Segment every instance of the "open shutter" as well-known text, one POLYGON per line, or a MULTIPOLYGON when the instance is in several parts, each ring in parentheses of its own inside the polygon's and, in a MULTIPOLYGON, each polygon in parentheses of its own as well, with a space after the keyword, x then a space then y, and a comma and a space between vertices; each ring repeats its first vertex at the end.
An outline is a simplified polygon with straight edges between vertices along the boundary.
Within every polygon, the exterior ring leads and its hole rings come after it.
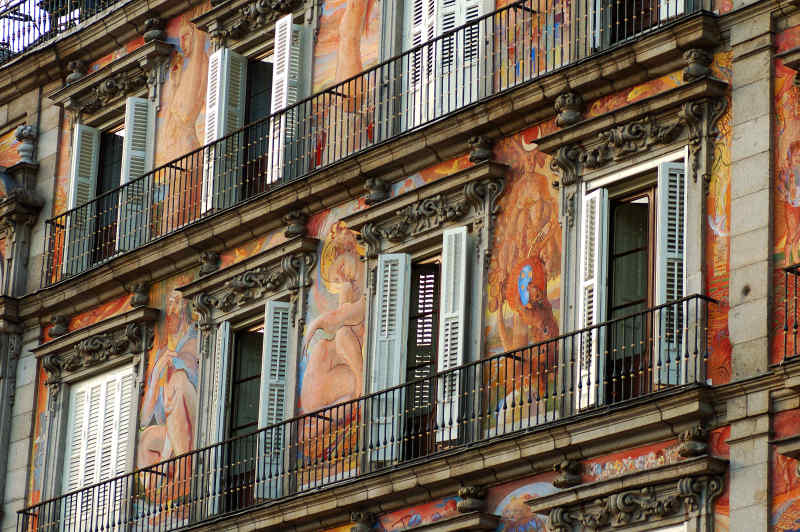
POLYGON ((221 48, 209 57, 206 103, 205 141, 207 145, 205 154, 202 197, 202 207, 204 212, 214 209, 222 209, 232 206, 238 201, 241 183, 244 143, 242 138, 235 136, 223 142, 216 142, 221 138, 243 128, 246 94, 247 58, 227 48, 221 48))
MULTIPOLYGON (((64 491, 70 491, 108 480, 126 472, 131 464, 129 453, 132 430, 134 375, 132 367, 125 367, 72 386, 70 396, 68 455, 65 460, 64 491)), ((120 514, 126 507, 126 485, 123 480, 118 483, 108 483, 87 492, 75 494, 64 501, 64 528, 68 530, 80 530, 92 528, 116 529, 126 516, 120 514)))
MULTIPOLYGON (((468 236, 466 226, 445 230, 443 235, 442 270, 440 296, 440 316, 439 333, 438 372, 445 372, 464 364, 465 360, 467 272, 467 240, 468 236)), ((458 438, 460 419, 460 378, 456 372, 451 372, 437 380, 437 441, 452 440, 458 438)))
MULTIPOLYGON (((406 372, 406 359, 405 346, 407 337, 410 273, 410 257, 405 254, 381 254, 378 261, 376 306, 371 359, 370 392, 375 393, 400 384, 406 372)), ((400 455, 403 425, 402 414, 406 400, 401 387, 390 392, 381 393, 373 398, 370 403, 372 425, 369 445, 371 461, 390 462, 396 460, 400 455)))
POLYGON ((291 13, 276 21, 273 57, 273 70, 271 104, 271 114, 282 112, 270 120, 270 142, 268 172, 269 183, 298 176, 302 171, 301 159, 303 155, 303 141, 310 133, 310 124, 306 123, 305 107, 293 107, 304 95, 305 90, 302 84, 306 76, 304 71, 306 31, 304 26, 294 24, 291 13))
MULTIPOLYGON (((459 80, 456 104, 460 107, 476 101, 480 97, 485 96, 486 88, 491 87, 492 79, 484 79, 493 73, 492 69, 487 67, 486 62, 490 60, 492 56, 491 44, 493 36, 486 34, 491 28, 491 20, 487 19, 467 27, 463 30, 463 35, 459 41, 459 80)), ((462 25, 476 21, 494 9, 494 2, 490 0, 464 0, 458 2, 457 24, 462 25)))
POLYGON ((257 476, 259 498, 277 498, 282 495, 283 477, 285 470, 283 462, 284 452, 284 427, 278 424, 285 419, 286 411, 286 379, 288 363, 290 323, 290 306, 287 302, 269 301, 266 306, 260 392, 259 427, 263 430, 259 447, 261 451, 258 458, 259 469, 257 476))
MULTIPOLYGON (((602 188, 584 195, 582 205, 580 270, 579 275, 579 288, 578 323, 579 329, 589 328, 605 321, 606 254, 608 203, 607 191, 602 188)), ((601 330, 594 328, 581 334, 576 345, 579 350, 574 386, 577 409, 594 406, 602 395, 603 359, 605 336, 601 330)))
POLYGON ((225 422, 227 413, 228 373, 230 354, 230 345, 231 333, 230 322, 224 321, 217 328, 216 339, 212 393, 212 410, 213 414, 211 432, 214 442, 223 442, 227 437, 225 422))
POLYGON ((76 124, 74 132, 68 206, 70 210, 75 209, 68 215, 65 240, 66 244, 66 256, 64 260, 64 274, 68 276, 79 273, 87 269, 91 261, 91 255, 93 248, 93 231, 97 210, 94 204, 88 204, 96 195, 100 144, 100 134, 97 129, 81 124, 76 124))
MULTIPOLYGON (((664 163, 659 166, 657 194, 657 211, 658 215, 656 261, 656 306, 681 299, 685 294, 685 270, 684 265, 685 243, 685 216, 686 194, 685 171, 683 163, 664 163)), ((657 384, 678 384, 681 371, 680 365, 681 347, 683 343, 684 317, 682 306, 669 306, 657 313, 656 336, 659 340, 658 352, 654 353, 657 384)))
POLYGON ((128 98, 126 102, 125 132, 121 173, 121 184, 136 182, 121 190, 117 220, 117 248, 121 251, 136 249, 146 243, 149 237, 151 200, 150 193, 153 184, 152 177, 139 179, 152 169, 155 128, 155 107, 148 98, 128 98))

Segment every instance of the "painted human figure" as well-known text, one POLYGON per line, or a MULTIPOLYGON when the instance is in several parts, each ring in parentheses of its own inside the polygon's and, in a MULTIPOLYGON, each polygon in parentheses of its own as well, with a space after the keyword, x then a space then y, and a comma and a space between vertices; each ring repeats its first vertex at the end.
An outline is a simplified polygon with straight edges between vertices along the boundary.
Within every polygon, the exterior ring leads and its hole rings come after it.
POLYGON ((788 150, 787 158, 788 166, 782 169, 778 183, 778 191, 784 202, 786 230, 784 250, 784 256, 786 264, 794 264, 800 261, 800 141, 795 140, 791 143, 788 150))
MULTIPOLYGON (((148 378, 141 413, 142 430, 139 439, 137 458, 139 468, 146 468, 173 457, 192 451, 195 432, 198 397, 198 346, 196 329, 190 325, 187 310, 180 293, 173 291, 166 298, 165 339, 148 378)), ((162 497, 164 493, 172 499, 183 497, 188 493, 189 485, 180 475, 191 469, 186 463, 179 467, 166 467, 160 476, 144 479, 146 493, 152 492, 152 497, 162 497), (173 489, 161 489, 164 482, 173 483, 173 489)), ((151 502, 165 502, 160 500, 151 502)))

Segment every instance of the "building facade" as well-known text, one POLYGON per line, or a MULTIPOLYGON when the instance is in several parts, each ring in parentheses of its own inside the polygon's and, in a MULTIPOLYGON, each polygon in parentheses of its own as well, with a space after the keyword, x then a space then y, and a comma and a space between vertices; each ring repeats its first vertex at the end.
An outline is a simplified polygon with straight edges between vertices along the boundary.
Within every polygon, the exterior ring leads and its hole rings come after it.
POLYGON ((0 511, 2 532, 145 530, 447 531, 470 530, 800 531, 800 80, 800 5, 794 0, 148 0, 8 0, 0 9, 0 299, 0 511))

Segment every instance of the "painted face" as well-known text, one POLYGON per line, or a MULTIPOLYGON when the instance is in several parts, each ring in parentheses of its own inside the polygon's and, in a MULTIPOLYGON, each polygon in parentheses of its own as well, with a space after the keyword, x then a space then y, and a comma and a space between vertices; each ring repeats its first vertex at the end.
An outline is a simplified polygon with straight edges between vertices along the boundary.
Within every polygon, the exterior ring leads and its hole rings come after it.
POLYGON ((183 319, 183 301, 180 294, 176 292, 171 292, 167 299, 166 306, 166 325, 167 333, 171 335, 177 334, 180 330, 183 319))

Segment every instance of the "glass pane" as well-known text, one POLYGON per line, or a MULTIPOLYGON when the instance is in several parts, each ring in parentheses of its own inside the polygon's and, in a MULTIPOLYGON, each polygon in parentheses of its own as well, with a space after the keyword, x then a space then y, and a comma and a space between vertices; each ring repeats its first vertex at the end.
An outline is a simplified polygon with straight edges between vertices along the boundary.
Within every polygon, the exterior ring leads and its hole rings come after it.
POLYGON ((620 203, 615 205, 613 217, 613 254, 617 255, 647 246, 648 228, 648 212, 649 208, 647 196, 628 203, 620 203))
POLYGON ((236 385, 234 389, 234 407, 235 417, 233 421, 233 427, 240 427, 247 424, 257 422, 259 401, 260 383, 260 379, 251 379, 236 385))
POLYGON ((259 376, 261 371, 261 363, 263 344, 263 336, 261 333, 243 332, 237 334, 237 342, 236 365, 234 376, 234 381, 236 381, 259 376))
POLYGON ((613 259, 612 265, 613 277, 612 281, 613 291, 612 308, 646 299, 648 284, 648 255, 646 250, 641 250, 613 259))

